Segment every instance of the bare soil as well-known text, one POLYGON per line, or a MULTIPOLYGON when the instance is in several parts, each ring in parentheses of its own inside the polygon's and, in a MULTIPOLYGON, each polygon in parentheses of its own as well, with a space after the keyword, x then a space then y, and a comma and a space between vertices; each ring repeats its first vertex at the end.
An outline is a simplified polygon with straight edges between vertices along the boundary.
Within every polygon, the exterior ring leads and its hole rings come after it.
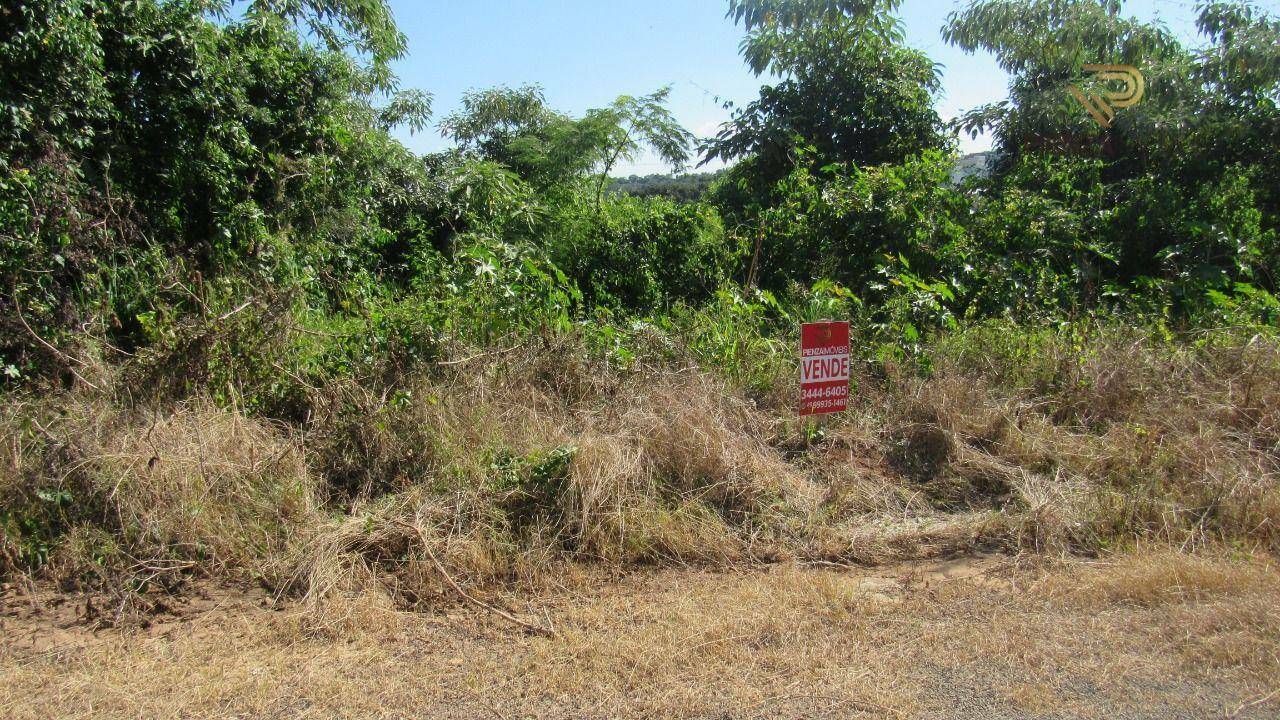
POLYGON ((0 717, 9 718, 538 718, 854 718, 1276 718, 1280 710, 1280 573, 1270 562, 1155 552, 1098 561, 983 556, 877 568, 776 566, 728 571, 660 570, 609 577, 573 570, 542 592, 485 599, 530 622, 554 624, 555 637, 539 637, 490 612, 462 604, 414 614, 397 609, 384 597, 368 595, 311 607, 279 602, 257 590, 197 584, 176 597, 157 598, 146 617, 127 628, 102 626, 115 615, 97 598, 10 586, 0 599, 0 717))

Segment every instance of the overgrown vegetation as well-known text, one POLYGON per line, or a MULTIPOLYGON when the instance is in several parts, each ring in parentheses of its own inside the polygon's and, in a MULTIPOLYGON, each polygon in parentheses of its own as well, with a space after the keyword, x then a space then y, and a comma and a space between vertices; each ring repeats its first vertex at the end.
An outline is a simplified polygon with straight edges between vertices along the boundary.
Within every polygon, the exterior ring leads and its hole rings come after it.
POLYGON ((432 97, 398 87, 386 64, 406 49, 383 1, 218 3, 205 0, 25 0, 0 13, 0 360, 3 418, 0 476, 0 570, 117 591, 123 599, 200 574, 242 576, 313 598, 378 585, 409 607, 440 593, 440 572, 468 586, 537 582, 547 567, 565 563, 641 564, 784 559, 870 562, 982 546, 1091 554, 1141 543, 1280 550, 1280 349, 1276 272, 1280 265, 1280 21, 1247 3, 1208 3, 1199 10, 1204 47, 1186 48, 1162 28, 1126 18, 1118 2, 975 2, 952 17, 943 34, 962 48, 993 53, 1014 76, 1010 101, 963 117, 960 130, 995 129, 999 144, 992 170, 955 183, 955 136, 932 109, 938 71, 922 52, 905 46, 892 1, 732 0, 729 14, 745 28, 744 59, 777 80, 700 147, 667 110, 665 88, 572 118, 549 107, 537 86, 476 91, 439 124, 457 148, 418 158, 391 137, 394 126, 427 127, 432 97), (820 427, 794 419, 794 346, 800 321, 850 317, 858 346, 855 410, 820 427), (1152 98, 1101 130, 1064 93, 1086 61, 1140 64, 1152 98), (611 191, 610 172, 645 149, 680 169, 698 158, 737 161, 697 197, 611 191))

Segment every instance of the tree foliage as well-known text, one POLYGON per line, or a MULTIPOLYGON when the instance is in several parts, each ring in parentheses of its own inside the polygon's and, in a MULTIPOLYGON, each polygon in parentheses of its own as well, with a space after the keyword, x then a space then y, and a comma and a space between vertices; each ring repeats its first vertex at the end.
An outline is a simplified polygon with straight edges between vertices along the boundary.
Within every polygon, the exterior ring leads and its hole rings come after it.
POLYGON ((903 46, 900 24, 889 12, 894 3, 850 4, 833 3, 833 7, 849 5, 855 9, 816 11, 807 3, 781 5, 762 11, 735 4, 735 12, 750 29, 743 43, 743 57, 757 74, 767 71, 782 78, 778 84, 762 87, 759 99, 740 109, 705 148, 705 161, 749 159, 750 182, 767 183, 783 177, 795 163, 795 149, 802 148, 815 163, 842 162, 870 164, 899 161, 915 152, 945 146, 940 121, 931 104, 939 85, 938 69, 924 54, 903 46))
POLYGON ((967 51, 991 53, 1012 76, 1008 101, 972 110, 949 130, 935 112, 939 67, 904 40, 896 0, 729 0, 727 16, 743 28, 742 59, 765 84, 695 155, 694 140, 672 114, 667 87, 571 115, 552 108, 538 85, 472 91, 437 127, 455 143, 449 151, 418 157, 394 138, 393 129, 428 130, 434 99, 428 91, 401 87, 389 67, 408 50, 385 0, 16 0, 0 10, 0 369, 10 385, 27 376, 74 382, 89 355, 186 363, 184 372, 144 386, 189 391, 238 383, 260 389, 260 407, 297 408, 299 386, 283 382, 273 362, 238 359, 279 347, 264 334, 287 322, 314 322, 316 337, 341 338, 289 361, 297 377, 374 374, 404 363, 428 361, 444 342, 487 342, 591 319, 658 316, 714 298, 737 297, 733 284, 752 282, 770 297, 854 308, 873 326, 912 345, 927 330, 1000 314, 1052 317, 1120 306, 1177 324, 1226 318, 1275 321, 1280 239, 1280 21, 1243 1, 1205 2, 1197 10, 1202 43, 1188 46, 1160 25, 1129 18, 1118 0, 974 0, 950 17, 943 37, 967 51), (1134 63, 1148 79, 1147 98, 1100 129, 1065 91, 1093 63, 1134 63), (696 160, 731 164, 713 177, 614 183, 610 175, 643 154, 679 170, 696 160), (993 132, 998 143, 991 171, 957 181, 953 131, 993 132), (208 329, 226 316, 238 328, 215 343, 208 329))
POLYGON ((944 35, 963 49, 990 51, 1012 76, 1009 103, 973 110, 959 125, 968 131, 994 130, 1003 159, 999 192, 1049 192, 1036 177, 1024 175, 1021 169, 1047 161, 1019 159, 1025 156, 1059 156, 1049 163, 1065 170, 1077 158, 1097 158, 1099 171, 1090 176, 1098 200, 1083 231, 1108 248, 1102 274, 1124 284, 1169 283, 1165 291, 1188 300, 1207 291, 1220 293, 1256 284, 1274 291, 1276 277, 1270 259, 1277 227, 1276 156, 1280 147, 1279 66, 1280 26, 1267 14, 1247 3, 1205 3, 1199 7, 1197 24, 1206 42, 1201 47, 1185 47, 1163 27, 1125 16, 1122 3, 1096 0, 1039 0, 1030 3, 982 0, 951 16, 944 35), (1147 79, 1144 102, 1121 112, 1111 128, 1100 128, 1072 102, 1065 85, 1080 81, 1084 63, 1121 63, 1137 66, 1147 79))
POLYGON ((541 87, 526 86, 515 89, 502 87, 465 94, 462 109, 444 119, 440 128, 467 152, 512 168, 523 178, 545 190, 569 185, 591 174, 597 205, 609 174, 620 161, 634 159, 639 151, 650 148, 660 159, 679 171, 687 163, 693 138, 664 107, 669 95, 669 87, 641 97, 621 96, 607 107, 588 110, 582 118, 572 118, 547 108, 541 87))

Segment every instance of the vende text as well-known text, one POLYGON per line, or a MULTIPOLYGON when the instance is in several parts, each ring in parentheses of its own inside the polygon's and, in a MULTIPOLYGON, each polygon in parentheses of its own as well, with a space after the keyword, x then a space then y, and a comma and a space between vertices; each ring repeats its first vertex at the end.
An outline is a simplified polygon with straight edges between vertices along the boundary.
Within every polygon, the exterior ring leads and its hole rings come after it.
POLYGON ((850 379, 850 369, 849 356, 846 354, 834 355, 807 357, 802 360, 802 383, 808 383, 846 380, 850 379))

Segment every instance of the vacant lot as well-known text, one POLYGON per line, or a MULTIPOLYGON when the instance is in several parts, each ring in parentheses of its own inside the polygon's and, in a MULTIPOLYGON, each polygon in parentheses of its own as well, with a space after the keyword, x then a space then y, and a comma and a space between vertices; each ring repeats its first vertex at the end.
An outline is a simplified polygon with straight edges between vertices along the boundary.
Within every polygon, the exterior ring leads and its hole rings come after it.
POLYGON ((669 570, 610 577, 565 573, 558 590, 495 601, 528 622, 554 623, 556 637, 534 636, 495 614, 461 607, 426 615, 398 612, 374 594, 314 608, 273 604, 268 597, 216 588, 200 588, 136 631, 92 630, 80 622, 84 600, 12 594, 6 597, 0 667, 0 715, 13 718, 110 717, 186 717, 305 718, 355 717, 542 718, 670 717, 1269 718, 1280 712, 1280 574, 1268 564, 1155 552, 1103 561, 1052 562, 993 556, 871 569, 779 566, 736 572, 669 570))

